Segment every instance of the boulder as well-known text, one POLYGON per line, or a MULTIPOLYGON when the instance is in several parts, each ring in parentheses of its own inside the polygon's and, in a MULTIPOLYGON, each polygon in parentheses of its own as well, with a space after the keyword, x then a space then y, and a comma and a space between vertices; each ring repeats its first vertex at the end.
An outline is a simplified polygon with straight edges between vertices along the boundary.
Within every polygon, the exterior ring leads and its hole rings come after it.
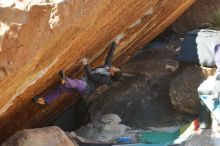
POLYGON ((87 141, 98 143, 97 142, 105 143, 109 143, 116 142, 117 138, 123 136, 127 131, 132 130, 128 126, 121 124, 120 123, 121 120, 119 116, 115 114, 107 114, 102 116, 99 118, 95 119, 90 123, 86 125, 81 127, 81 128, 76 130, 76 132, 77 136, 82 137, 87 141))
POLYGON ((211 27, 210 21, 210 17, 213 12, 217 10, 219 10, 220 5, 220 1, 216 0, 198 0, 185 12, 172 24, 173 30, 177 33, 183 34, 194 29, 201 28, 211 27))
MULTIPOLYGON (((154 46, 154 48, 147 47, 142 50, 130 61, 125 65, 122 68, 124 75, 120 82, 116 83, 112 87, 108 89, 103 91, 102 94, 95 94, 87 100, 91 100, 91 105, 89 105, 89 111, 91 119, 95 119, 99 118, 104 114, 113 113, 119 115, 122 120, 122 123, 136 129, 148 129, 151 127, 177 126, 177 123, 181 123, 188 122, 191 118, 187 115, 181 115, 174 111, 171 104, 169 94, 169 82, 174 72, 173 70, 166 69, 167 64, 174 66, 178 68, 178 61, 174 60, 173 51, 175 51, 175 48, 165 47, 166 48, 154 46)), ((160 46, 162 44, 157 44, 160 46)))
POLYGON ((220 144, 218 143, 219 144, 215 145, 213 138, 212 140, 212 130, 210 129, 206 130, 204 130, 201 134, 197 135, 195 135, 190 139, 186 142, 185 146, 217 146, 220 144))
POLYGON ((170 84, 169 93, 173 107, 178 111, 193 114, 198 114, 198 109, 199 101, 198 97, 197 90, 200 84, 209 76, 214 74, 215 73, 215 69, 213 68, 205 68, 193 65, 183 65, 176 74, 171 80, 170 84))
POLYGON ((53 126, 54 127, 49 127, 33 129, 27 129, 20 131, 17 132, 7 140, 7 141, 2 144, 2 146, 77 146, 77 144, 72 143, 72 142, 68 137, 60 128, 53 126))
POLYGON ((50 105, 41 108, 31 102, 31 98, 35 95, 54 87, 58 79, 57 74, 59 70, 63 69, 69 77, 80 77, 82 71, 81 58, 85 56, 89 59, 90 66, 102 65, 106 52, 106 46, 114 39, 120 40, 114 59, 114 64, 119 66, 128 61, 135 52, 147 43, 154 38, 168 26, 190 6, 196 0, 176 0, 175 2, 168 0, 151 0, 146 2, 146 0, 127 0, 129 1, 119 0, 112 1, 106 0, 28 0, 23 1, 19 0, 13 0, 9 1, 1 1, 0 5, 1 11, 0 17, 1 25, 4 30, 0 38, 1 42, 0 61, 0 130, 0 143, 15 132, 25 128, 46 126, 60 113, 75 103, 78 99, 77 94, 63 96, 50 105))

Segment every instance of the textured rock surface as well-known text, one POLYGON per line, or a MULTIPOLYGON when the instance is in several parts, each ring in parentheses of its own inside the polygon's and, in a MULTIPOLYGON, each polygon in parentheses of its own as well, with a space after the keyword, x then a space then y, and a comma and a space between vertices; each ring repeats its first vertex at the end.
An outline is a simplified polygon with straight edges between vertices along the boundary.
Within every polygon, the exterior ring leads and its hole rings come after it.
POLYGON ((146 2, 146 0, 130 0, 126 1, 118 0, 111 1, 107 0, 73 0, 67 1, 63 0, 57 1, 48 0, 24 1, 27 3, 23 5, 19 4, 23 1, 19 1, 8 5, 1 4, 1 11, 7 14, 0 13, 1 23, 8 24, 9 28, 1 39, 2 43, 0 55, 0 117, 0 142, 16 131, 21 129, 46 125, 58 114, 73 104, 77 100, 76 96, 68 96, 60 98, 51 105, 41 108, 31 103, 30 100, 34 95, 40 93, 53 85, 57 79, 57 73, 60 69, 64 69, 70 75, 79 76, 82 71, 80 59, 84 56, 89 57, 89 62, 93 65, 101 64, 105 53, 105 46, 115 38, 121 38, 121 42, 115 56, 115 63, 119 65, 127 61, 136 50, 140 48, 156 36, 172 22, 194 2, 194 0, 176 0, 175 2, 168 0, 153 0, 146 2), (13 21, 9 22, 17 9, 19 14, 17 22, 13 21), (4 17, 10 13, 12 13, 12 17, 4 17), (19 6, 23 7, 22 11, 19 6), (5 20, 1 17, 8 18, 5 20))
POLYGON ((210 14, 212 14, 212 12, 219 9, 220 5, 220 1, 218 0, 197 0, 186 12, 173 23, 175 24, 172 24, 173 28, 174 31, 178 33, 184 33, 186 32, 197 28, 200 27, 208 26, 208 23, 210 23, 210 14))
POLYGON ((211 129, 203 131, 200 135, 196 135, 189 140, 190 141, 186 143, 185 146, 217 146, 220 144, 215 145, 215 144, 212 138, 211 139, 212 134, 212 130, 211 129))
POLYGON ((45 127, 47 128, 29 129, 23 130, 16 133, 7 140, 2 146, 77 146, 77 145, 72 143, 72 142, 68 137, 60 128, 56 127, 45 127))
POLYGON ((132 130, 127 126, 122 124, 118 124, 121 122, 120 116, 119 118, 118 115, 112 114, 108 114, 104 115, 100 118, 94 120, 90 123, 85 126, 82 126, 80 129, 76 130, 76 135, 82 137, 88 141, 99 142, 105 143, 109 143, 116 142, 117 138, 123 136, 128 130, 132 130))
POLYGON ((177 110, 181 112, 185 112, 193 114, 198 114, 198 108, 199 102, 198 98, 197 89, 202 82, 210 75, 214 75, 213 74, 215 71, 215 69, 209 68, 201 68, 197 66, 197 67, 194 65, 187 65, 180 68, 180 69, 170 83, 170 86, 169 93, 173 107, 177 110))

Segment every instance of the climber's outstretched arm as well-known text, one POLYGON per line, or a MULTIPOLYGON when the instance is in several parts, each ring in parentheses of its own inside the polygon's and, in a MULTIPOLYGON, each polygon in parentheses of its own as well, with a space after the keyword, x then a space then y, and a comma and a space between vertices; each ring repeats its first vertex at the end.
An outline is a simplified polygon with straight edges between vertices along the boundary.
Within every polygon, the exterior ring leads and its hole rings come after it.
POLYGON ((110 67, 111 66, 114 53, 117 46, 116 42, 111 42, 113 43, 109 44, 107 48, 109 48, 109 50, 105 60, 104 66, 106 66, 110 67))

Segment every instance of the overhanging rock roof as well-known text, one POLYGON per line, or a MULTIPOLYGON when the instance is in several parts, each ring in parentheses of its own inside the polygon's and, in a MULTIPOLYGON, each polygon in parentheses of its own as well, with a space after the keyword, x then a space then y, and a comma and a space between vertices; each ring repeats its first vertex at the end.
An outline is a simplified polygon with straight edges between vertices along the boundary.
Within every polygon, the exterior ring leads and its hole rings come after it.
MULTIPOLYGON (((115 38, 120 39, 120 43, 118 48, 114 57, 114 64, 121 65, 129 59, 135 51, 141 48, 160 33, 188 8, 195 0, 174 0, 176 1, 166 0, 108 0, 75 0, 73 1, 59 1, 51 3, 41 3, 30 6, 21 14, 25 18, 15 22, 10 19, 11 23, 3 22, 10 25, 9 29, 2 39, 2 44, 0 54, 0 135, 0 143, 16 131, 22 129, 42 126, 46 125, 61 112, 70 106, 77 100, 77 96, 64 96, 52 104, 42 108, 37 106, 30 101, 33 96, 51 87, 57 80, 57 74, 60 69, 64 69, 70 75, 77 77, 82 73, 81 62, 81 58, 85 56, 89 58, 90 65, 97 65, 102 63, 106 51, 105 47, 115 38)), ((9 7, 1 8, 5 16, 8 14, 4 11, 22 11, 15 8, 9 7)), ((0 18, 4 17, 2 12, 0 18)))

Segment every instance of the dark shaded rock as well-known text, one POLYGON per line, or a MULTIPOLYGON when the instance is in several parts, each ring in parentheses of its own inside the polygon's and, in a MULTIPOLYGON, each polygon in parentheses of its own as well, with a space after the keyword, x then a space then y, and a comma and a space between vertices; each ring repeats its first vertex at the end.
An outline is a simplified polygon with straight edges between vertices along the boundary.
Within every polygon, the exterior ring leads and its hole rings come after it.
POLYGON ((139 76, 129 77, 125 79, 104 93, 95 100, 90 108, 91 118, 96 118, 104 114, 110 113, 114 113, 119 115, 122 119, 122 123, 131 127, 140 128, 146 129, 152 126, 168 126, 175 125, 180 122, 184 121, 182 117, 178 115, 173 111, 169 96, 168 97, 169 86, 167 86, 169 81, 168 76, 158 77, 152 78, 150 79, 144 75, 137 75, 139 76))
POLYGON ((210 27, 210 23, 209 25, 210 19, 210 15, 220 7, 220 1, 218 0, 197 0, 187 11, 183 13, 183 15, 176 20, 172 25, 174 31, 178 33, 185 33, 188 31, 199 28, 205 28, 210 27))
POLYGON ((53 126, 57 126, 61 128, 62 130, 67 131, 71 131, 76 129, 78 125, 78 121, 76 111, 76 106, 72 106, 72 107, 68 109, 68 111, 63 114, 54 121, 53 121, 51 125, 53 126))
POLYGON ((179 111, 193 114, 197 114, 198 112, 198 108, 199 102, 197 94, 197 89, 202 82, 203 82, 205 78, 200 68, 195 66, 196 65, 188 65, 181 69, 177 75, 171 80, 170 85, 169 94, 174 108, 179 111))
POLYGON ((188 116, 179 114, 174 111, 170 100, 169 93, 169 86, 170 78, 174 71, 165 68, 167 64, 172 65, 177 69, 179 65, 177 61, 173 59, 173 54, 172 54, 175 49, 175 47, 156 48, 156 46, 153 48, 146 48, 142 50, 126 65, 122 69, 125 74, 124 78, 120 82, 115 84, 108 90, 107 90, 102 94, 98 94, 90 98, 92 101, 91 107, 89 109, 90 115, 92 119, 99 117, 104 114, 110 113, 114 113, 120 116, 122 123, 131 127, 147 129, 152 126, 158 127, 159 126, 172 126, 182 122, 188 122, 189 118, 188 116))

